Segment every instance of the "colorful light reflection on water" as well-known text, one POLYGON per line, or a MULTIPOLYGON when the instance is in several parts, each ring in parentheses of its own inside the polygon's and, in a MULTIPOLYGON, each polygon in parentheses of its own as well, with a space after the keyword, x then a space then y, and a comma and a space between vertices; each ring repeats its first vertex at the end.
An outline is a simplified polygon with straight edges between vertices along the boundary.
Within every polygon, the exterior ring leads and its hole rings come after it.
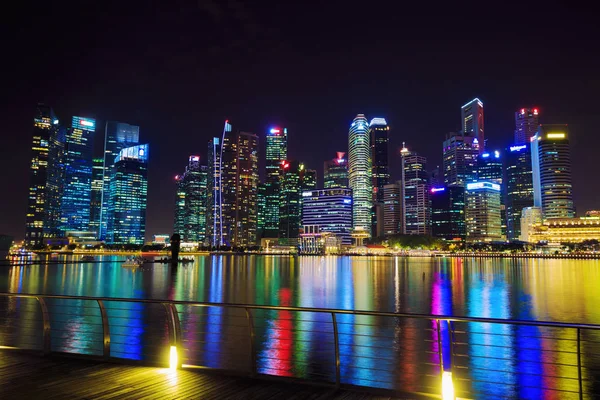
MULTIPOLYGON (((599 261, 585 260, 417 259, 391 258, 211 256, 197 258, 196 263, 174 269, 160 264, 135 270, 122 268, 118 261, 96 264, 70 264, 4 267, 0 268, 0 291, 115 297, 144 298, 386 311, 464 316, 592 323, 600 324, 599 261)), ((455 348, 466 368, 455 372, 457 390, 476 395, 523 398, 563 397, 577 388, 574 332, 533 327, 470 323, 453 327, 464 332, 465 348, 455 348)), ((413 392, 428 385, 427 374, 437 374, 437 333, 435 323, 354 315, 339 315, 338 324, 342 383, 400 388, 413 392)), ((259 373, 327 380, 335 379, 331 314, 270 311, 255 314, 256 346, 259 373)), ((236 366, 242 369, 249 365, 246 315, 232 315, 219 307, 208 307, 195 313, 180 308, 183 334, 188 362, 216 368, 236 366)), ((167 345, 166 330, 161 308, 150 310, 139 304, 115 303, 108 306, 114 335, 111 355, 136 359, 151 359, 153 348, 167 345)), ((98 322, 99 313, 95 310, 91 315, 56 318, 53 328, 60 333, 52 342, 55 349, 76 349, 96 354, 100 349, 89 344, 98 337, 98 332, 80 328, 98 322)), ((587 379, 598 379, 600 334, 583 332, 584 372, 587 379)), ((24 345, 38 328, 22 322, 0 331, 0 345, 24 345)), ((18 319, 26 313, 38 313, 38 306, 27 301, 11 299, 6 302, 6 310, 18 319)), ((445 368, 451 367, 448 325, 441 323, 445 368)), ((63 302, 50 304, 51 313, 65 311, 63 302)))

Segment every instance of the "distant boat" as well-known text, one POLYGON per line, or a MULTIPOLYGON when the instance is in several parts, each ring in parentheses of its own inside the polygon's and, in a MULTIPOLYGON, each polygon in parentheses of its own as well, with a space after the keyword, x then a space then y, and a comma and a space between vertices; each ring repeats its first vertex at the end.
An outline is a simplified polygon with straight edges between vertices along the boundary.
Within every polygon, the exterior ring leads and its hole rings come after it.
POLYGON ((130 257, 132 258, 127 258, 125 262, 121 265, 124 267, 137 267, 142 266, 145 261, 143 258, 139 257, 130 257))
POLYGON ((95 260, 94 256, 90 255, 83 255, 80 260, 80 261, 87 262, 91 261, 95 261, 95 260))

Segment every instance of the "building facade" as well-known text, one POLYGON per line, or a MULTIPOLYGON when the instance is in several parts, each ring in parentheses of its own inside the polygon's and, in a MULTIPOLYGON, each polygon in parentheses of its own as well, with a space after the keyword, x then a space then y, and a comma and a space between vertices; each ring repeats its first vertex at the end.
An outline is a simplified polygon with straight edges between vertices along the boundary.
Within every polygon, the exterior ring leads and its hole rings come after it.
POLYGON ((143 245, 145 240, 147 197, 148 182, 147 177, 147 170, 149 151, 148 143, 122 149, 115 158, 113 167, 114 173, 111 178, 109 193, 109 202, 107 232, 107 243, 130 244, 143 245))
POLYGON ((600 217, 581 217, 577 218, 556 218, 545 220, 540 224, 533 225, 528 237, 528 242, 535 243, 541 242, 553 245, 561 245, 567 243, 579 243, 593 240, 600 241, 600 217))
POLYGON ((522 211, 520 222, 520 233, 519 240, 526 242, 533 242, 537 239, 532 236, 534 228, 541 225, 543 221, 542 210, 540 207, 525 207, 522 211))
POLYGON ((519 240, 521 235, 521 216, 523 209, 533 206, 533 190, 532 169, 530 145, 529 143, 511 145, 505 152, 506 168, 506 186, 506 235, 508 240, 519 240))
POLYGON ((323 187, 326 189, 339 187, 344 188, 349 188, 348 177, 348 161, 344 158, 345 154, 344 152, 337 152, 337 157, 331 160, 324 163, 324 183, 323 187))
POLYGON ((371 226, 372 200, 372 175, 371 152, 369 128, 367 120, 363 114, 358 114, 354 119, 350 126, 348 148, 349 148, 348 159, 348 168, 349 186, 353 194, 353 228, 356 230, 363 230, 368 232, 370 237, 371 226))
POLYGON ((383 202, 383 187, 390 182, 389 164, 388 160, 389 156, 389 126, 384 118, 373 118, 369 125, 371 150, 372 170, 373 202, 383 202))
POLYGON ((317 226, 321 233, 326 232, 331 233, 341 240, 341 244, 348 245, 352 243, 351 235, 352 229, 352 191, 347 188, 333 188, 307 191, 302 192, 302 225, 307 226, 317 226))
POLYGON ((36 110, 33 122, 33 127, 31 159, 29 174, 29 189, 26 218, 25 243, 26 247, 38 247, 43 244, 44 232, 44 227, 47 220, 48 206, 49 201, 48 188, 49 165, 54 161, 48 159, 51 151, 52 136, 55 136, 58 129, 58 120, 51 108, 43 104, 38 104, 36 110))
POLYGON ((439 187, 432 187, 430 191, 432 215, 432 236, 448 240, 465 240, 466 236, 465 213, 465 191, 464 187, 458 186, 443 186, 439 187))
POLYGON ((403 215, 402 207, 403 203, 402 198, 402 183, 398 182, 389 184, 383 186, 383 216, 384 236, 389 236, 403 233, 402 219, 403 215))
POLYGON ((402 204, 403 216, 402 221, 404 234, 415 235, 429 235, 431 232, 431 210, 430 205, 428 176, 427 169, 427 159, 414 152, 411 152, 404 146, 401 152, 402 166, 402 194, 403 206, 402 204))
MULTIPOLYGON (((221 208, 221 138, 215 137, 209 141, 207 155, 208 153, 207 202, 207 233, 209 245, 214 247, 222 246, 221 221, 222 217, 221 208)), ((229 131, 231 130, 229 125, 229 131)))
POLYGON ((274 238, 278 237, 279 229, 279 221, 280 179, 281 163, 287 159, 287 128, 274 127, 267 132, 266 141, 266 153, 265 194, 264 223, 263 237, 268 238, 274 238))
POLYGON ((461 109, 462 131, 465 136, 476 138, 479 145, 479 154, 483 153, 485 149, 484 120, 484 115, 483 104, 477 97, 462 106, 461 109))
POLYGON ((184 173, 176 177, 177 190, 175 210, 174 233, 178 233, 184 242, 196 242, 204 245, 206 241, 207 205, 207 189, 208 167, 200 164, 200 156, 193 155, 188 158, 188 165, 184 173))
POLYGON ((71 126, 67 131, 65 150, 65 166, 63 195, 61 205, 61 216, 60 221, 61 229, 65 234, 70 231, 88 232, 90 220, 91 187, 92 173, 93 141, 96 125, 95 119, 73 116, 71 126))
POLYGON ((293 246, 297 245, 300 232, 301 222, 301 189, 300 164, 295 161, 285 161, 281 164, 279 192, 280 194, 278 203, 279 209, 279 229, 278 236, 280 245, 289 246, 293 246))
POLYGON ((258 163, 259 141, 258 136, 252 133, 244 132, 238 132, 237 137, 236 172, 236 192, 235 217, 233 241, 233 245, 239 247, 245 247, 257 245, 258 215, 258 198, 259 184, 258 163))
POLYGON ((530 143, 531 139, 537 132, 539 124, 539 110, 536 108, 522 108, 515 112, 515 125, 514 142, 516 146, 530 143))
POLYGON ((100 227, 102 203, 102 196, 104 184, 104 158, 94 158, 92 161, 92 171, 91 192, 90 215, 90 221, 89 230, 95 233, 97 239, 100 239, 100 227))
POLYGON ((537 134, 532 138, 531 145, 532 169, 534 192, 534 206, 541 207, 545 219, 552 218, 573 218, 575 213, 572 190, 572 183, 571 160, 569 146, 569 134, 567 125, 540 125, 537 134))
POLYGON ((466 240, 469 242, 487 242, 503 240, 501 226, 501 188, 499 184, 491 182, 479 181, 478 182, 468 183, 466 187, 466 193, 465 197, 466 203, 465 211, 466 223, 466 240))
POLYGON ((463 186, 468 182, 475 180, 476 174, 477 158, 479 154, 479 143, 477 138, 467 136, 457 133, 449 133, 446 138, 443 144, 443 166, 444 184, 447 186, 463 186))

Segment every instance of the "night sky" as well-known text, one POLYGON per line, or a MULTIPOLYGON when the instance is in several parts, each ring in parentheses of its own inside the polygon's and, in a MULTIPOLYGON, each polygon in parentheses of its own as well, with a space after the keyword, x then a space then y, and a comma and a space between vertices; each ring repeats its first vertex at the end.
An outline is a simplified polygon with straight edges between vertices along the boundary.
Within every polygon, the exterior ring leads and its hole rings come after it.
POLYGON ((317 169, 321 182, 323 161, 334 157, 336 151, 346 151, 348 126, 357 113, 386 118, 391 127, 392 177, 399 177, 399 148, 404 140, 410 149, 428 157, 431 168, 441 163, 442 140, 447 132, 460 129, 460 105, 477 96, 485 106, 485 129, 489 149, 504 147, 512 142, 515 109, 534 105, 540 109, 542 123, 566 123, 570 125, 575 203, 579 214, 600 207, 600 185, 598 181, 598 150, 600 143, 600 50, 597 20, 590 10, 554 7, 546 3, 484 8, 480 3, 464 2, 438 7, 435 2, 422 2, 423 8, 408 9, 401 1, 264 1, 216 0, 209 1, 81 2, 22 2, 2 11, 1 29, 2 57, 0 167, 3 191, 0 200, 0 231, 23 239, 33 116, 37 102, 46 102, 67 124, 73 114, 98 119, 96 155, 102 154, 104 120, 111 119, 139 125, 141 142, 150 143, 149 196, 147 215, 147 239, 153 234, 173 231, 174 175, 183 171, 189 154, 199 154, 205 159, 208 139, 221 133, 224 119, 229 119, 235 129, 259 133, 263 147, 266 130, 275 123, 288 128, 290 158, 306 162, 307 167, 317 169))

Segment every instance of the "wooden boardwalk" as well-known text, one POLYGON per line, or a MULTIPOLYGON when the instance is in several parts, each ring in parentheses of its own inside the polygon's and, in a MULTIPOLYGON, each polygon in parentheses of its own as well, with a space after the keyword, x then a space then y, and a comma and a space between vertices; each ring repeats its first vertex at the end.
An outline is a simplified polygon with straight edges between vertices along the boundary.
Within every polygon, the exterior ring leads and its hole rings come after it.
POLYGON ((167 369, 106 363, 101 362, 59 357, 50 358, 8 350, 0 350, 0 399, 129 399, 133 400, 150 399, 319 399, 362 400, 391 399, 359 392, 343 390, 335 391, 333 389, 300 384, 294 384, 210 374, 189 370, 171 371, 167 369))

